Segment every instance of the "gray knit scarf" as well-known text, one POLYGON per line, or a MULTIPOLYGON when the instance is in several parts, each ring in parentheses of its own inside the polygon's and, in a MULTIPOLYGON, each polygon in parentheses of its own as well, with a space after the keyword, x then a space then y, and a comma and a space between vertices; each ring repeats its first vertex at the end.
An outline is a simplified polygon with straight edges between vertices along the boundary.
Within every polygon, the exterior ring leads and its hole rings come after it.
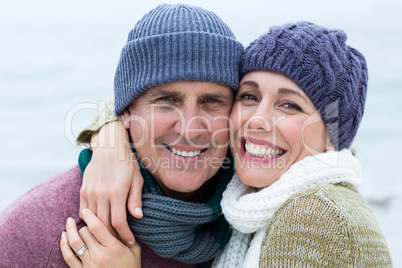
MULTIPOLYGON (((208 262, 214 258, 224 247, 230 238, 231 230, 229 225, 223 216, 220 204, 222 198, 222 194, 231 178, 233 174, 233 162, 229 151, 227 158, 231 161, 223 161, 225 163, 214 177, 210 179, 211 183, 208 190, 208 196, 204 198, 203 203, 194 203, 182 201, 163 196, 162 192, 155 180, 144 166, 135 151, 133 150, 140 165, 141 173, 144 179, 144 184, 142 198, 144 215, 142 219, 136 219, 129 212, 127 218, 130 228, 136 237, 148 246, 157 254, 162 257, 174 259, 184 263, 197 264, 208 262)), ((79 156, 79 165, 83 173, 92 156, 92 152, 88 149, 84 149, 79 156)))

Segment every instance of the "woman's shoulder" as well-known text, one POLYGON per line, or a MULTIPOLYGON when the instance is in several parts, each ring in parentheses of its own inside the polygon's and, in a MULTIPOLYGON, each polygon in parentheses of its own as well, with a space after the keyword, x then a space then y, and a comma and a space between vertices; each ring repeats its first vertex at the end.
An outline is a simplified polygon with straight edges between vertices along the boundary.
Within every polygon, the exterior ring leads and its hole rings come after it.
POLYGON ((335 184, 322 184, 302 190, 291 196, 281 207, 284 208, 289 205, 294 206, 302 206, 306 209, 316 210, 316 207, 324 206, 326 209, 332 208, 332 212, 343 214, 344 217, 353 216, 359 211, 372 214, 372 212, 368 203, 362 196, 355 187, 347 183, 339 183, 335 184), (352 215, 348 214, 352 213, 352 215))
POLYGON ((320 226, 323 230, 341 233, 350 239, 366 235, 368 233, 382 235, 377 223, 373 212, 368 203, 357 190, 356 188, 349 184, 345 183, 331 184, 318 185, 301 191, 291 196, 277 211, 274 215, 272 221, 278 219, 291 218, 299 222, 314 225, 315 229, 320 226))
MULTIPOLYGON (((391 263, 388 248, 372 212, 368 204, 356 189, 348 183, 318 185, 301 191, 290 197, 274 214, 267 228, 262 246, 262 258, 266 260, 274 258, 274 254, 283 254, 275 251, 298 251, 299 257, 308 263, 314 263, 320 266, 329 263, 336 266, 361 265, 387 264, 391 263)), ((289 257, 283 256, 276 261, 287 261, 289 257)))

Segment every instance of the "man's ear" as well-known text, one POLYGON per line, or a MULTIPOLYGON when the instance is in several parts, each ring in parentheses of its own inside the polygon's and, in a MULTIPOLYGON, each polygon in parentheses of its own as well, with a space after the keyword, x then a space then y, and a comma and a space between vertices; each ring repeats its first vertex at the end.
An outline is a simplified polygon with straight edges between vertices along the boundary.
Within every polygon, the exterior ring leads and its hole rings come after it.
POLYGON ((131 114, 128 108, 124 110, 121 115, 122 121, 124 125, 124 126, 126 129, 130 129, 131 127, 131 119, 130 121, 131 116, 130 116, 131 114))

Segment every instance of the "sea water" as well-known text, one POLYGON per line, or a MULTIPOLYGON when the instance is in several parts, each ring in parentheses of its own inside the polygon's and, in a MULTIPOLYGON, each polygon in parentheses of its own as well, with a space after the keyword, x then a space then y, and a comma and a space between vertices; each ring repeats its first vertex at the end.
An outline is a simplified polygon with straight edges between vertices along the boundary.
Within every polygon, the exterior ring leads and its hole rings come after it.
MULTIPOLYGON (((30 1, 2 1, 0 3, 0 211, 34 185, 51 175, 67 169, 77 163, 77 156, 82 148, 76 146, 74 140, 79 132, 96 114, 97 107, 112 96, 114 73, 121 48, 126 40, 127 33, 142 16, 161 1, 30 1)), ((370 202, 380 226, 385 234, 396 267, 402 267, 401 225, 402 190, 401 157, 398 152, 402 145, 402 2, 394 0, 287 1, 250 0, 246 1, 195 1, 181 1, 202 6, 215 12, 227 22, 241 42, 246 45, 268 30, 269 26, 302 20, 307 20, 331 28, 342 28, 348 35, 348 43, 357 48, 366 56, 369 68, 369 86, 365 114, 358 134, 353 145, 363 166, 364 183, 360 189, 365 198, 370 202)))

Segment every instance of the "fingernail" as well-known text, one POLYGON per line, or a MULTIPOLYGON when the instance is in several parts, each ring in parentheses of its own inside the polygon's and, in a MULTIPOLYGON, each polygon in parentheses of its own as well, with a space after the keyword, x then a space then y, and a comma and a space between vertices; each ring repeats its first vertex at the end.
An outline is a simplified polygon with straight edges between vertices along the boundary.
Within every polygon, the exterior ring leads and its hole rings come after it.
POLYGON ((135 210, 136 214, 140 216, 143 216, 143 213, 141 208, 137 207, 135 210))
POLYGON ((132 241, 127 241, 128 246, 130 246, 134 245, 134 242, 132 241))
POLYGON ((64 230, 61 234, 61 238, 64 239, 66 237, 66 233, 64 230))
POLYGON ((67 221, 68 224, 73 222, 73 218, 69 217, 68 216, 67 221))
POLYGON ((87 213, 87 209, 83 209, 82 211, 82 215, 85 215, 87 213))

